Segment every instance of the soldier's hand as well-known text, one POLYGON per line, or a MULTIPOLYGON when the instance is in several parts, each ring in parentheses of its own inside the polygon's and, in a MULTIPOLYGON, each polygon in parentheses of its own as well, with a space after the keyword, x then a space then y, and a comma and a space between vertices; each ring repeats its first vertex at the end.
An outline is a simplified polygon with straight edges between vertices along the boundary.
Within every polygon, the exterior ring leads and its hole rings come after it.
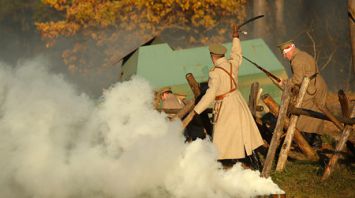
POLYGON ((280 80, 282 81, 279 82, 277 81, 273 78, 271 78, 272 82, 277 86, 281 88, 282 88, 285 82, 285 80, 281 79, 280 80))
POLYGON ((278 82, 278 84, 280 87, 284 86, 285 82, 285 80, 283 79, 279 79, 282 81, 278 82))
POLYGON ((232 37, 235 38, 239 38, 239 33, 238 28, 239 30, 238 25, 234 24, 232 26, 232 37))

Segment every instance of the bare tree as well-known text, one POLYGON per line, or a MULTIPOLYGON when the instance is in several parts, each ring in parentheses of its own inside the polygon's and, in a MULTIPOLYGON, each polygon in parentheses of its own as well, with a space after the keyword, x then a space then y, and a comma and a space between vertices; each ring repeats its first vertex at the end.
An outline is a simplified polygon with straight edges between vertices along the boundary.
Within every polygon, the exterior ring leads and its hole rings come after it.
POLYGON ((349 24, 350 36, 351 40, 352 56, 352 61, 353 71, 355 74, 355 21, 354 16, 355 18, 355 0, 348 0, 348 8, 349 24))

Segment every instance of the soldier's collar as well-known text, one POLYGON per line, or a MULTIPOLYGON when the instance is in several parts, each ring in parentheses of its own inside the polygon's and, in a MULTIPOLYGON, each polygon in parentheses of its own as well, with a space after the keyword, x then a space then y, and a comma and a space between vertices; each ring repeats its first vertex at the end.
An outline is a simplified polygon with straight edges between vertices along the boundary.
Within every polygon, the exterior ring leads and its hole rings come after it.
POLYGON ((297 48, 295 48, 295 50, 292 56, 290 61, 292 61, 299 52, 300 50, 297 48))
POLYGON ((218 66, 225 62, 229 62, 228 61, 225 57, 221 57, 223 58, 219 58, 215 63, 215 66, 218 66))

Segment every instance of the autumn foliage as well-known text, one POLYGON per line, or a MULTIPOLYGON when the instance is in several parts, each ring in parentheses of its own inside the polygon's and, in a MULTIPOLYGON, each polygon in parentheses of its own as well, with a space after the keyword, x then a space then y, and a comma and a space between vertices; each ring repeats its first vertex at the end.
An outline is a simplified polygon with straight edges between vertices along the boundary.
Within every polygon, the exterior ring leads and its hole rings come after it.
POLYGON ((36 25, 48 47, 54 46, 58 40, 63 38, 68 37, 76 41, 71 48, 64 51, 63 54, 64 61, 72 72, 78 71, 82 72, 86 70, 90 64, 89 57, 84 55, 87 51, 89 41, 95 44, 100 50, 103 59, 102 64, 90 67, 103 66, 109 66, 118 62, 127 52, 126 46, 138 42, 135 40, 145 40, 166 30, 184 32, 186 41, 190 44, 204 44, 210 40, 215 40, 223 41, 229 31, 231 23, 241 21, 245 16, 245 0, 133 0, 42 0, 43 3, 55 9, 63 14, 63 19, 56 21, 38 22, 36 25))

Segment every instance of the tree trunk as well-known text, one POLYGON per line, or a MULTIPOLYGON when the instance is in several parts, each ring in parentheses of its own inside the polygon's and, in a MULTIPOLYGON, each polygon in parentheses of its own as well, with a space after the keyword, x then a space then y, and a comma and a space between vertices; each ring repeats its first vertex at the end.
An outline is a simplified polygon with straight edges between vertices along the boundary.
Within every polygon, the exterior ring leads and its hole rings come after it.
POLYGON ((352 54, 352 61, 353 71, 355 74, 355 18, 355 0, 348 0, 348 6, 349 22, 349 26, 351 42, 352 54))

